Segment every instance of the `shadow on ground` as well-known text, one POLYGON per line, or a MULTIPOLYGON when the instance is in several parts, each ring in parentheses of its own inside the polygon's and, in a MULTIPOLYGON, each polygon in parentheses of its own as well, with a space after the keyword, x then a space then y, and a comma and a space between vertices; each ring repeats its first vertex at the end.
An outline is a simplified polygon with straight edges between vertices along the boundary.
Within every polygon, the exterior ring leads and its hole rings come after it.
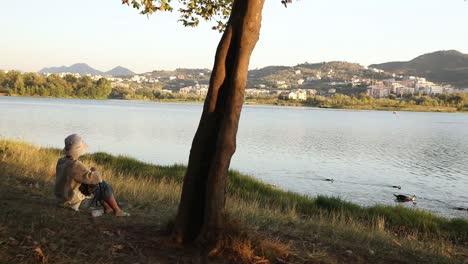
MULTIPOLYGON (((57 206, 54 199, 51 195, 51 187, 43 182, 31 182, 26 179, 19 179, 15 177, 4 177, 7 179, 0 182, 0 263, 204 263, 206 259, 201 258, 196 248, 183 249, 171 242, 165 228, 165 220, 160 218, 157 211, 146 211, 142 209, 132 209, 132 217, 116 217, 109 215, 93 218, 86 211, 76 212, 70 209, 57 206)), ((209 263, 225 263, 227 262, 210 258, 209 263)))

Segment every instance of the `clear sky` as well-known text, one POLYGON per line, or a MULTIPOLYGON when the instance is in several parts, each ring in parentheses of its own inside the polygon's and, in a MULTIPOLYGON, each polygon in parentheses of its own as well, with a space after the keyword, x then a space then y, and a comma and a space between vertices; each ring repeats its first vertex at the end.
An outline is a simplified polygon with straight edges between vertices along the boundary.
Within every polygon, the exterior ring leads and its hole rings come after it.
MULTIPOLYGON (((120 65, 139 73, 160 69, 174 69, 178 67, 211 68, 216 47, 221 35, 210 29, 213 24, 205 23, 197 28, 184 28, 177 20, 177 14, 155 14, 149 17, 139 15, 135 9, 122 5, 120 0, 0 0, 0 68, 27 71, 39 71, 42 67, 59 66, 83 62, 99 70, 105 71, 120 65)), ((439 50, 455 49, 468 54, 468 2, 463 0, 297 0, 287 8, 281 5, 280 0, 266 0, 261 35, 251 60, 250 69, 273 65, 294 65, 305 62, 318 62, 336 60, 355 62, 365 65, 398 60, 409 60, 421 54, 439 50)))

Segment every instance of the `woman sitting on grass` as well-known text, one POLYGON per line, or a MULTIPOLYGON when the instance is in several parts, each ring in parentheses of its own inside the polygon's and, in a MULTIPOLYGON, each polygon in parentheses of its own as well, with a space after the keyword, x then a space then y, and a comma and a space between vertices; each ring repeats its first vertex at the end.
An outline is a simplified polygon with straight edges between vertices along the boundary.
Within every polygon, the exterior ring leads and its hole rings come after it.
POLYGON ((65 147, 63 150, 65 157, 59 158, 56 168, 55 194, 60 204, 78 211, 80 206, 86 210, 93 204, 102 203, 106 213, 113 212, 115 216, 129 216, 129 214, 121 210, 113 194, 113 190, 111 186, 102 180, 101 176, 94 167, 87 169, 83 163, 77 160, 82 155, 88 150, 88 146, 78 134, 73 134, 65 138, 65 147), (86 193, 85 189, 90 188, 80 188, 81 184, 99 185, 90 193, 86 193))

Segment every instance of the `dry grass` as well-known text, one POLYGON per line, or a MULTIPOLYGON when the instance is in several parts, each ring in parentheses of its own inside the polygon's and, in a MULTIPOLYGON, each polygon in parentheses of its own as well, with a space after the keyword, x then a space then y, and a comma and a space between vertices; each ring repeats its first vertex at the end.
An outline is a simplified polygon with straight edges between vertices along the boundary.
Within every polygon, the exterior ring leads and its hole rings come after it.
MULTIPOLYGON (((19 142, 14 142, 0 141, 0 160, 6 163, 0 168, 0 172, 4 175, 16 175, 36 181, 48 183, 53 183, 55 179, 55 166, 58 159, 62 156, 58 150, 40 148, 19 142)), ((177 182, 169 178, 163 179, 157 179, 149 177, 134 177, 111 168, 102 166, 86 158, 85 162, 89 167, 94 166, 99 170, 103 178, 114 186, 116 191, 116 195, 134 201, 138 201, 144 203, 152 203, 156 202, 167 203, 175 206, 178 202, 181 190, 181 185, 177 182)))
MULTIPOLYGON (((280 263, 284 260, 294 263, 329 263, 342 262, 353 263, 426 262, 456 263, 468 258, 467 242, 462 233, 449 236, 442 233, 404 225, 389 216, 393 212, 391 208, 375 208, 383 214, 372 214, 353 205, 343 206, 341 201, 332 200, 314 200, 272 189, 233 172, 230 183, 230 194, 227 200, 228 215, 231 223, 228 227, 217 251, 212 256, 220 256, 227 261, 249 263, 280 263)), ((115 157, 102 153, 84 156, 84 163, 101 171, 104 179, 113 185, 118 198, 126 200, 131 204, 130 210, 133 216, 123 224, 112 222, 113 230, 116 226, 134 236, 134 240, 128 239, 128 245, 117 239, 111 245, 104 243, 108 248, 105 259, 111 262, 115 261, 119 252, 126 252, 128 257, 123 262, 132 263, 126 260, 138 260, 142 263, 150 263, 152 251, 146 249, 158 244, 150 234, 163 230, 166 223, 174 217, 181 190, 181 183, 184 167, 178 165, 164 167, 146 164, 123 157, 115 157)), ((20 142, 0 140, 0 178, 4 189, 12 188, 21 193, 26 193, 34 199, 51 200, 56 161, 61 155, 58 150, 41 148, 20 142)), ((53 239, 44 231, 38 237, 30 241, 27 237, 40 226, 40 230, 51 230, 69 223, 56 216, 72 213, 49 208, 38 216, 33 217, 34 204, 28 199, 17 201, 18 208, 5 207, 0 213, 0 249, 4 246, 13 251, 8 236, 12 236, 11 230, 23 234, 22 239, 14 238, 20 245, 30 247, 42 239, 53 239), (14 230, 12 216, 21 223, 14 230)), ((76 262, 85 257, 72 253, 73 258, 67 257, 67 247, 58 240, 51 245, 46 242, 42 248, 50 261, 66 263, 76 262)), ((41 255, 36 251, 30 251, 22 258, 24 263, 41 255)), ((92 252, 87 247, 79 249, 97 261, 100 255, 92 252)), ((55 229, 55 237, 66 236, 55 229)), ((79 218, 71 220, 74 224, 81 225, 79 218)), ((0 253, 0 262, 7 256, 0 253)), ((163 259, 167 256, 158 256, 157 259, 163 259)), ((85 231, 75 228, 77 233, 85 231)), ((181 259, 192 259, 192 255, 181 259)))
POLYGON ((231 217, 226 220, 226 226, 221 238, 216 248, 209 253, 209 255, 222 257, 230 260, 236 263, 271 263, 271 261, 280 260, 286 261, 285 260, 294 253, 291 247, 291 242, 285 243, 278 237, 272 237, 269 235, 252 230, 246 229, 244 225, 238 221, 234 221, 231 217))

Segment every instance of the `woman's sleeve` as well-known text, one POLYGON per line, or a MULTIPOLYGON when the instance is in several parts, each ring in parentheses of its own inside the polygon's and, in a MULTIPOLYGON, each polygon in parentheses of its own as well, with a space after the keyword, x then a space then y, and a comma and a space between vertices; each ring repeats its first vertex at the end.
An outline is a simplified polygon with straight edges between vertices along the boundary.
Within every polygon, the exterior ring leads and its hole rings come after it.
POLYGON ((88 169, 87 169, 85 165, 79 161, 76 161, 74 164, 72 173, 74 180, 81 183, 90 184, 97 184, 103 181, 100 174, 96 171, 92 171, 88 169))

